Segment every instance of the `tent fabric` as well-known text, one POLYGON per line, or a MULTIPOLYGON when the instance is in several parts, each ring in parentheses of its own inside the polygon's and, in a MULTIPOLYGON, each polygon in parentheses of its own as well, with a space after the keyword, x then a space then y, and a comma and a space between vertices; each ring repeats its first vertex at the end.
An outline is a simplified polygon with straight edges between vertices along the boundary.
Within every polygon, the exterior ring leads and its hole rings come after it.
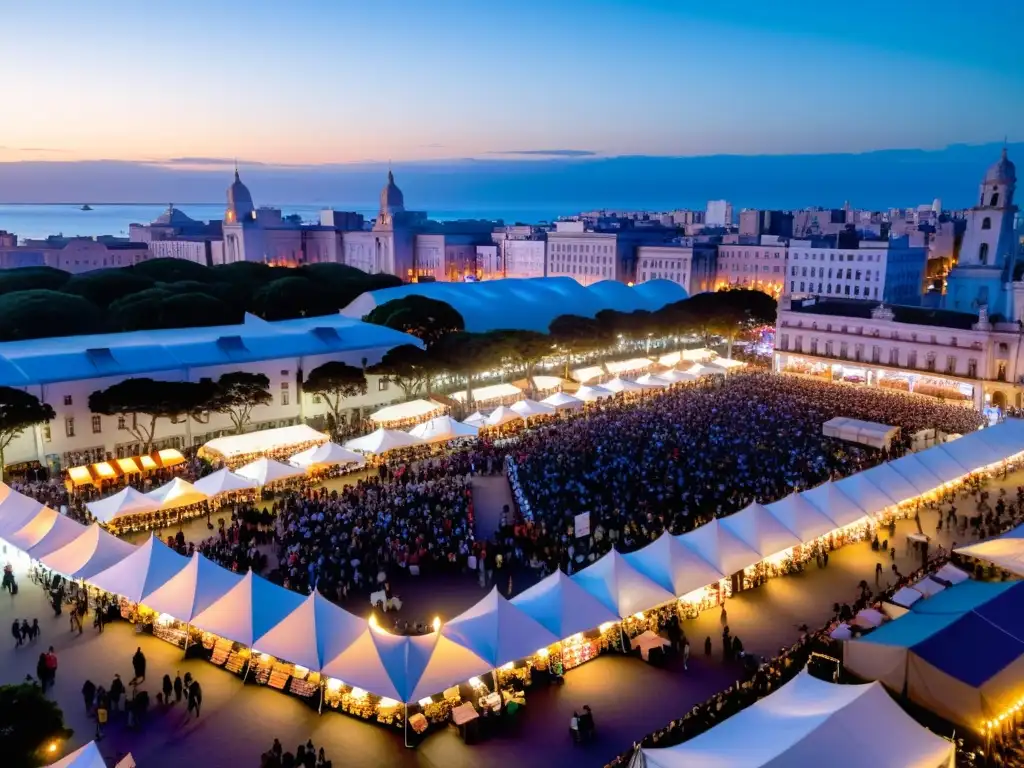
POLYGON ((531 656, 540 648, 545 648, 559 641, 559 637, 499 594, 496 586, 489 594, 473 606, 444 624, 441 630, 442 635, 471 650, 478 656, 486 660, 495 668, 509 661, 531 656))
POLYGON ((571 371, 572 378, 582 384, 595 379, 599 378, 605 374, 605 370, 599 366, 589 366, 571 371))
POLYGON ((718 519, 714 519, 709 522, 677 537, 684 544, 722 573, 730 575, 742 570, 764 559, 734 534, 722 527, 718 519))
POLYGON ((267 631, 254 639, 253 643, 261 652, 302 665, 312 670, 321 671, 325 664, 335 659, 367 630, 367 621, 336 606, 315 591, 306 598, 293 610, 267 631))
POLYGON ((919 581, 911 585, 911 588, 919 592, 925 597, 931 597, 946 589, 943 585, 927 576, 919 581))
POLYGON ((264 486, 276 482, 304 475, 304 470, 289 465, 269 458, 264 457, 236 469, 236 474, 244 478, 250 479, 260 486, 264 486))
POLYGON ((246 490, 250 490, 256 487, 255 481, 236 474, 224 467, 209 475, 202 477, 193 484, 196 490, 211 497, 224 493, 246 490))
POLYGON ((133 602, 145 602, 148 597, 188 565, 189 559, 172 550, 151 534, 148 540, 120 561, 105 570, 94 575, 89 579, 90 583, 98 588, 124 597, 133 602))
POLYGON ((147 606, 155 611, 168 614, 182 621, 188 622, 233 589, 242 580, 241 576, 213 562, 196 551, 184 568, 149 595, 144 601, 147 606))
POLYGON ((778 768, 827 764, 834 768, 953 768, 955 757, 955 745, 918 724, 893 701, 880 684, 838 685, 818 680, 804 670, 783 687, 696 737, 675 747, 642 750, 647 768, 682 768, 690 766, 708 766, 714 768, 778 768), (848 749, 836 748, 848 742, 851 733, 870 734, 848 749))
POLYGON ((722 376, 726 375, 726 371, 722 368, 717 366, 698 364, 696 363, 682 371, 698 377, 715 376, 722 376))
POLYGON ((402 431, 379 428, 375 431, 364 436, 346 441, 343 447, 350 450, 368 454, 382 454, 393 450, 405 448, 423 444, 422 440, 402 431))
POLYGON ((608 608, 616 613, 620 619, 676 599, 674 594, 639 572, 629 564, 620 553, 613 549, 595 562, 574 574, 571 578, 584 589, 608 608))
POLYGON ((443 406, 435 401, 422 399, 412 401, 384 407, 369 416, 370 420, 376 423, 384 423, 417 419, 435 415, 443 410, 443 406))
POLYGON ((811 541, 836 529, 835 523, 799 493, 792 493, 782 499, 766 506, 769 512, 794 534, 805 542, 811 541))
POLYGON ((319 443, 329 441, 329 435, 318 431, 304 424, 300 424, 278 428, 254 431, 236 435, 232 435, 216 438, 206 443, 199 451, 200 456, 211 456, 229 458, 242 455, 272 452, 290 446, 295 446, 307 443, 319 443))
POLYGON ((766 507, 755 502, 737 512, 719 519, 720 525, 739 539, 763 558, 769 557, 785 550, 801 544, 802 540, 785 527, 766 507))
POLYGON ((5 531, 3 537, 7 542, 16 548, 26 552, 42 541, 53 528, 62 514, 40 504, 39 511, 17 529, 5 531))
POLYGON ((673 382, 666 379, 659 374, 652 374, 648 373, 637 378, 635 383, 645 387, 664 388, 670 386, 673 382))
POLYGON ((849 497, 842 493, 830 479, 817 487, 801 492, 801 496, 818 509, 835 524, 836 529, 859 521, 868 515, 868 511, 860 506, 849 497))
POLYGON ((135 546, 114 536, 95 523, 88 527, 74 540, 51 552, 40 555, 42 562, 54 571, 72 578, 80 578, 90 582, 95 574, 102 572, 123 560, 135 551, 135 546))
POLYGON ((628 379, 624 379, 616 377, 600 385, 602 388, 610 392, 615 393, 642 391, 647 388, 628 379))
MULTIPOLYGON (((913 454, 909 457, 919 462, 944 483, 954 481, 968 474, 970 470, 961 465, 939 446, 934 450, 926 450, 913 454)), ((902 458, 895 461, 902 461, 902 458)))
POLYGON ((405 677, 407 681, 413 679, 418 663, 425 659, 422 672, 415 676, 416 682, 406 700, 411 702, 441 692, 455 684, 463 682, 472 677, 488 673, 494 668, 489 661, 483 659, 469 649, 451 640, 440 633, 432 633, 427 635, 409 638, 409 649, 406 654, 406 659, 412 659, 412 669, 406 672, 405 677))
POLYGON ((719 581, 727 575, 666 531, 658 539, 637 551, 623 555, 624 559, 637 571, 667 591, 678 596, 683 596, 719 581))
POLYGON ((480 411, 476 411, 471 415, 465 419, 464 418, 463 424, 475 427, 480 427, 485 425, 487 419, 480 411))
POLYGON ((305 450, 289 458, 289 462, 296 466, 307 468, 314 466, 332 466, 346 464, 357 464, 361 465, 365 463, 365 459, 362 455, 334 443, 328 442, 305 450))
POLYGON ((890 462, 885 462, 855 475, 863 478, 884 491, 886 495, 900 503, 916 497, 921 493, 914 484, 909 481, 905 476, 892 468, 890 462))
POLYGON ((74 541, 86 531, 86 526, 48 508, 44 507, 44 512, 52 513, 54 517, 46 533, 33 544, 23 549, 34 559, 41 559, 74 541))
POLYGON ((255 640, 265 635, 298 607, 305 600, 304 596, 276 585, 249 571, 236 585, 208 607, 193 617, 192 623, 199 628, 252 647, 255 640))
POLYGON ((144 495, 158 504, 161 511, 199 503, 208 499, 209 495, 199 490, 192 484, 180 477, 175 477, 169 482, 144 495))
POLYGON ((960 584, 970 579, 969 574, 947 562, 937 571, 933 575, 934 578, 949 582, 955 585, 960 584))
POLYGON ((879 627, 886 619, 885 615, 879 611, 869 608, 860 610, 854 618, 853 623, 862 627, 879 627))
POLYGON ((671 383, 690 382, 694 381, 699 377, 694 374, 674 369, 672 369, 658 374, 659 377, 671 383))
POLYGON ((428 443, 445 442, 462 438, 473 437, 478 434, 478 428, 461 423, 447 415, 443 415, 417 425, 409 430, 409 434, 428 443))
POLYGON ((845 417, 834 417, 823 424, 822 431, 825 436, 867 445, 879 449, 887 449, 900 432, 900 428, 895 426, 845 417))
POLYGON ((614 392, 602 386, 583 386, 578 389, 574 396, 579 399, 585 402, 592 402, 614 396, 614 392))
POLYGON ((890 495, 883 489, 876 485, 861 472, 833 482, 835 488, 871 516, 876 516, 887 508, 895 506, 899 503, 899 499, 890 495))
POLYGON ((108 522, 116 518, 132 514, 149 513, 159 510, 159 503, 130 486, 126 487, 116 494, 98 501, 86 503, 86 507, 93 516, 101 522, 108 522))
POLYGON ((890 598, 891 602, 901 606, 909 608, 924 597, 922 593, 910 587, 902 587, 890 598))
MULTIPOLYGON (((500 399, 521 397, 523 390, 510 383, 502 383, 471 389, 472 400, 476 402, 480 401, 485 402, 500 399)), ((462 391, 451 394, 451 398, 461 403, 466 403, 466 391, 462 391)))
POLYGON ((1019 576, 1024 576, 1024 525, 1021 525, 997 537, 959 548, 954 550, 959 554, 989 562, 1000 568, 1011 572, 1019 576))
POLYGON ((918 494, 926 493, 935 489, 942 485, 945 481, 941 479, 922 463, 915 454, 909 454, 888 463, 888 466, 903 476, 916 489, 918 494))
POLYGON ((389 634, 381 630, 373 630, 368 622, 364 622, 364 630, 335 656, 325 661, 321 670, 324 675, 341 680, 350 685, 399 701, 409 701, 415 682, 426 663, 425 657, 418 665, 408 659, 411 646, 409 637, 389 634), (412 664, 418 667, 411 672, 415 679, 410 685, 407 681, 407 670, 412 664))
POLYGON ((510 406, 510 410, 520 415, 525 419, 541 416, 549 416, 555 413, 556 409, 552 406, 529 399, 524 399, 514 403, 510 406))
POLYGON ((592 595, 562 571, 558 570, 512 599, 512 603, 560 639, 597 627, 602 624, 619 620, 617 613, 592 595))
POLYGON ((609 373, 614 375, 618 373, 644 370, 654 365, 654 361, 647 358, 633 358, 625 360, 606 362, 605 367, 609 373))
POLYGON ((486 418, 486 427, 499 427, 507 423, 519 420, 524 418, 520 414, 503 405, 497 408, 486 418))
POLYGON ((527 389, 530 381, 531 381, 538 392, 546 392, 557 389, 562 386, 566 382, 560 376, 542 375, 533 375, 530 380, 525 380, 523 384, 516 383, 516 386, 523 390, 527 389))
POLYGON ((584 405, 583 401, 571 395, 564 392, 556 392, 540 401, 541 404, 549 406, 559 410, 573 409, 581 407, 584 405))
POLYGON ((50 765, 48 768, 107 768, 106 763, 95 741, 91 741, 60 760, 50 765))

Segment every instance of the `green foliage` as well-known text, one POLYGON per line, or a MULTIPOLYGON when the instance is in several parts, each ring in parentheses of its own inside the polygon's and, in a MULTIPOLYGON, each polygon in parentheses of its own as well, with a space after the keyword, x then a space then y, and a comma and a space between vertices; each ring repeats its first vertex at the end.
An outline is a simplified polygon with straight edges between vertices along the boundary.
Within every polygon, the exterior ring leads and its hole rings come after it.
POLYGON ((54 291, 39 289, 13 292, 0 296, 0 341, 8 341, 100 332, 103 328, 100 309, 84 298, 54 291))
POLYGON ((42 402, 32 394, 15 388, 0 386, 0 481, 3 476, 5 450, 15 438, 22 434, 27 428, 55 418, 55 412, 51 406, 42 402))
POLYGON ((421 387, 425 387, 427 395, 431 392, 433 379, 445 370, 434 356, 417 346, 410 344, 395 347, 386 352, 381 362, 367 369, 369 373, 385 377, 402 388, 407 398, 418 392, 421 387))
POLYGON ((193 280, 201 282, 210 282, 223 281, 227 277, 222 277, 218 269, 211 269, 203 265, 182 259, 160 258, 142 262, 132 267, 135 272, 148 277, 157 282, 171 283, 186 280, 193 280))
POLYGON ((51 267, 25 267, 21 268, 0 271, 0 295, 21 291, 40 290, 59 290, 69 281, 71 274, 51 267))
POLYGON ((309 372, 303 384, 304 391, 320 396, 330 409, 335 428, 341 423, 341 412, 343 399, 363 395, 367 392, 367 383, 364 373, 361 369, 339 361, 329 361, 309 372))
POLYGON ((465 324, 461 314, 448 303, 417 295, 410 295, 398 299, 394 299, 377 307, 364 317, 364 321, 410 334, 420 339, 430 348, 439 343, 445 336, 464 330, 465 324))
POLYGON ((192 286, 190 282, 152 288, 126 297, 111 304, 107 316, 107 328, 114 331, 131 331, 182 327, 184 318, 190 318, 189 327, 237 324, 243 320, 242 311, 206 292, 180 292, 176 286, 192 286))
POLYGON ((236 434, 241 434, 249 421, 253 408, 259 405, 269 405, 272 401, 272 396, 269 390, 270 384, 269 378, 262 374, 240 371, 224 373, 217 381, 217 390, 209 406, 208 410, 229 415, 235 427, 236 434))
POLYGON ((59 289, 63 292, 80 296, 90 301, 98 307, 105 308, 123 297, 139 293, 153 287, 154 283, 153 279, 132 269, 113 268, 93 271, 73 276, 59 289))
POLYGON ((332 314, 336 313, 341 305, 330 294, 329 289, 306 278, 296 275, 275 280, 259 288, 253 296, 250 305, 252 312, 265 320, 271 321, 332 314))
POLYGON ((178 418, 184 416, 198 416, 201 412, 210 410, 218 392, 216 384, 207 378, 197 382, 166 381, 147 378, 128 378, 106 389, 93 392, 88 401, 90 412, 105 415, 126 417, 126 430, 144 445, 143 452, 148 453, 152 444, 158 420, 162 418, 178 418))
POLYGON ((5 768, 34 768, 52 761, 53 755, 48 752, 48 746, 55 742, 60 743, 72 737, 73 731, 64 727, 63 713, 56 703, 45 696, 39 686, 32 683, 0 686, 0 754, 5 768))

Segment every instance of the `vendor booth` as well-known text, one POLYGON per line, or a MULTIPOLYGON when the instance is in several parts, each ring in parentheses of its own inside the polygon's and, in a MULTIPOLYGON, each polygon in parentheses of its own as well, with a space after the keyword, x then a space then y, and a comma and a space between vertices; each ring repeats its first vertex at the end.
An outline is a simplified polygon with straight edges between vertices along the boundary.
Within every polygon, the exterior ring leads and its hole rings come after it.
POLYGON ((236 466, 254 458, 265 455, 288 455, 312 445, 318 445, 329 440, 329 436, 304 424, 257 431, 217 438, 206 443, 198 452, 199 457, 217 461, 223 461, 230 466, 236 466))
POLYGON ((449 442, 454 440, 477 437, 478 427, 471 426, 457 421, 450 416, 443 415, 417 425, 410 430, 409 434, 427 443, 436 443, 449 442))
POLYGON ((318 467, 324 467, 350 464, 361 465, 365 464, 365 459, 362 455, 334 443, 328 442, 305 450, 289 458, 291 464, 308 469, 318 467))
POLYGON ((1024 525, 1021 525, 997 537, 956 549, 956 553, 969 557, 989 562, 999 568, 1004 569, 1019 576, 1024 576, 1024 525))
POLYGON ((392 451, 425 444, 422 440, 406 432, 381 428, 375 431, 367 435, 349 440, 344 443, 344 448, 364 454, 379 455, 392 451))
POLYGON ((369 419, 380 427, 398 428, 415 424, 426 419, 436 417, 444 412, 444 406, 436 401, 423 399, 418 399, 382 408, 370 415, 369 419))
MULTIPOLYGON (((496 402, 511 403, 523 396, 523 390, 511 383, 502 383, 471 389, 472 402, 479 403, 492 403, 496 402)), ((453 393, 450 397, 460 403, 465 404, 467 400, 467 394, 464 390, 453 393)))
POLYGON ((495 409, 486 419, 485 426, 489 428, 494 428, 503 426, 509 423, 519 422, 526 420, 519 413, 506 406, 502 405, 495 409))
POLYGON ((205 494, 209 497, 213 497, 223 494, 250 491, 256 489, 256 483, 252 479, 243 477, 225 468, 201 478, 192 485, 198 491, 205 494))
POLYGON ((837 417, 826 421, 823 425, 822 431, 825 436, 866 445, 881 450, 889 450, 894 440, 898 439, 900 432, 899 427, 851 418, 843 417, 837 417))
POLYGON ((541 404, 554 408, 558 411, 579 409, 583 407, 584 401, 564 392, 556 392, 540 401, 541 404))
POLYGON ((556 409, 552 406, 529 399, 524 399, 512 404, 509 409, 519 415, 526 420, 537 417, 551 416, 556 413, 556 409))
POLYGON ((96 501, 87 503, 86 508, 99 522, 108 522, 122 516, 154 512, 160 509, 160 503, 130 486, 126 487, 112 496, 96 501))
POLYGON ((576 398, 585 402, 592 402, 615 396, 614 392, 602 386, 593 385, 595 386, 581 386, 574 395, 576 398))
POLYGON ((187 481, 179 477, 175 477, 174 479, 162 486, 147 493, 146 497, 158 504, 158 508, 162 510, 173 509, 200 503, 208 499, 209 495, 203 492, 187 481))
POLYGON ((295 467, 288 464, 264 457, 238 468, 235 474, 252 481, 261 487, 275 483, 303 476, 305 474, 304 469, 295 467))

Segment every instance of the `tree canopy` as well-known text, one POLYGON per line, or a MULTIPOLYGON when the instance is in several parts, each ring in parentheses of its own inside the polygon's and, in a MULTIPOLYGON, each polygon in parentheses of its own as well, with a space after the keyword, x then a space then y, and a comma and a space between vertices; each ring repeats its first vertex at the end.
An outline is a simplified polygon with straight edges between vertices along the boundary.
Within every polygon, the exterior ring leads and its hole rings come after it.
POLYGON ((433 379, 445 370, 434 355, 412 344, 396 346, 386 352, 380 363, 370 367, 367 372, 376 375, 380 375, 393 382, 402 389, 408 399, 423 388, 429 396, 431 392, 433 379))
POLYGON ((209 406, 210 411, 228 415, 231 419, 237 434, 241 434, 250 420, 252 411, 256 406, 272 404, 272 396, 269 390, 270 384, 269 378, 263 374, 240 371, 224 373, 218 380, 216 391, 209 406))
POLYGON ((15 388, 0 386, 0 482, 3 478, 4 459, 5 451, 11 442, 31 426, 54 419, 56 414, 51 406, 42 402, 32 394, 15 388))
POLYGON ((53 755, 49 751, 49 746, 71 738, 73 731, 65 727, 63 714, 56 702, 48 699, 37 684, 31 683, 0 686, 0 753, 3 757, 3 764, 9 768, 33 768, 52 762, 53 755))
POLYGON ((405 297, 391 300, 377 307, 364 317, 364 321, 414 335, 430 348, 446 336, 464 330, 465 324, 461 314, 448 303, 417 295, 410 295, 405 297))
POLYGON ((0 271, 0 295, 21 291, 38 290, 60 290, 71 278, 71 274, 51 267, 21 267, 23 268, 9 269, 0 271))
POLYGON ((58 292, 53 290, 36 289, 12 292, 0 296, 0 341, 8 341, 94 333, 104 330, 100 309, 82 297, 58 292))
POLYGON ((303 386, 304 391, 320 396, 329 408, 333 421, 333 429, 337 430, 342 422, 341 415, 343 399, 367 394, 367 383, 364 372, 358 368, 339 361, 329 361, 307 373, 303 386))

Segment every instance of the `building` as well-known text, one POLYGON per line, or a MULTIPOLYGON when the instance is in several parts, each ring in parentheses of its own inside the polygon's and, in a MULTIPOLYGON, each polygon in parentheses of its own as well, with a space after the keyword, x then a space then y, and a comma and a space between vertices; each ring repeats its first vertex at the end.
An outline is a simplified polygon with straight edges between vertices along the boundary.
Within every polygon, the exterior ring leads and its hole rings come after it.
POLYGON ((716 250, 713 244, 680 244, 670 245, 640 245, 636 251, 636 280, 637 286, 652 280, 668 280, 681 286, 687 295, 714 290, 716 274, 716 250))
POLYGON ((586 231, 584 222, 560 222, 556 223, 555 231, 548 233, 547 241, 545 275, 549 277, 569 277, 586 286, 604 280, 616 280, 624 282, 629 273, 618 251, 617 237, 616 233, 586 231))
POLYGON ((718 247, 715 283, 716 289, 733 287, 756 289, 777 297, 784 291, 788 247, 786 241, 776 237, 767 235, 751 239, 727 236, 718 247))
POLYGON ((99 269, 131 266, 156 257, 150 251, 147 244, 128 242, 120 239, 108 238, 100 240, 88 238, 66 238, 54 236, 43 240, 30 240, 21 245, 0 246, 0 268, 7 269, 27 267, 50 267, 77 274, 99 269))
POLYGON ((500 273, 491 278, 486 277, 483 279, 508 278, 532 278, 545 276, 545 260, 547 244, 545 232, 528 226, 510 226, 492 232, 492 240, 498 247, 498 256, 500 273))
POLYGON ((770 235, 787 239, 793 236, 793 225, 794 217, 792 213, 774 210, 745 209, 740 212, 739 235, 757 237, 764 235, 770 235))
MULTIPOLYGON (((5 461, 11 464, 37 460, 55 470, 102 459, 138 455, 142 448, 128 430, 126 418, 95 415, 88 408, 89 395, 133 376, 178 381, 197 381, 240 370, 263 374, 270 378, 273 404, 255 408, 251 417, 253 430, 324 419, 326 406, 316 398, 302 393, 301 384, 307 372, 329 360, 339 360, 360 367, 377 363, 388 349, 404 343, 420 343, 404 334, 337 315, 269 323, 249 315, 242 325, 79 336, 0 343, 0 385, 26 390, 54 407, 56 419, 25 432, 5 450, 5 461)), ((158 420, 154 448, 196 446, 233 429, 229 416, 209 413, 202 423, 192 418, 158 420)), ((367 395, 345 401, 353 420, 382 404, 402 398, 402 392, 378 377, 369 376, 367 395)))
POLYGON ((704 224, 709 227, 728 227, 732 226, 733 220, 733 208, 731 203, 725 200, 713 200, 708 202, 705 215, 704 224))

